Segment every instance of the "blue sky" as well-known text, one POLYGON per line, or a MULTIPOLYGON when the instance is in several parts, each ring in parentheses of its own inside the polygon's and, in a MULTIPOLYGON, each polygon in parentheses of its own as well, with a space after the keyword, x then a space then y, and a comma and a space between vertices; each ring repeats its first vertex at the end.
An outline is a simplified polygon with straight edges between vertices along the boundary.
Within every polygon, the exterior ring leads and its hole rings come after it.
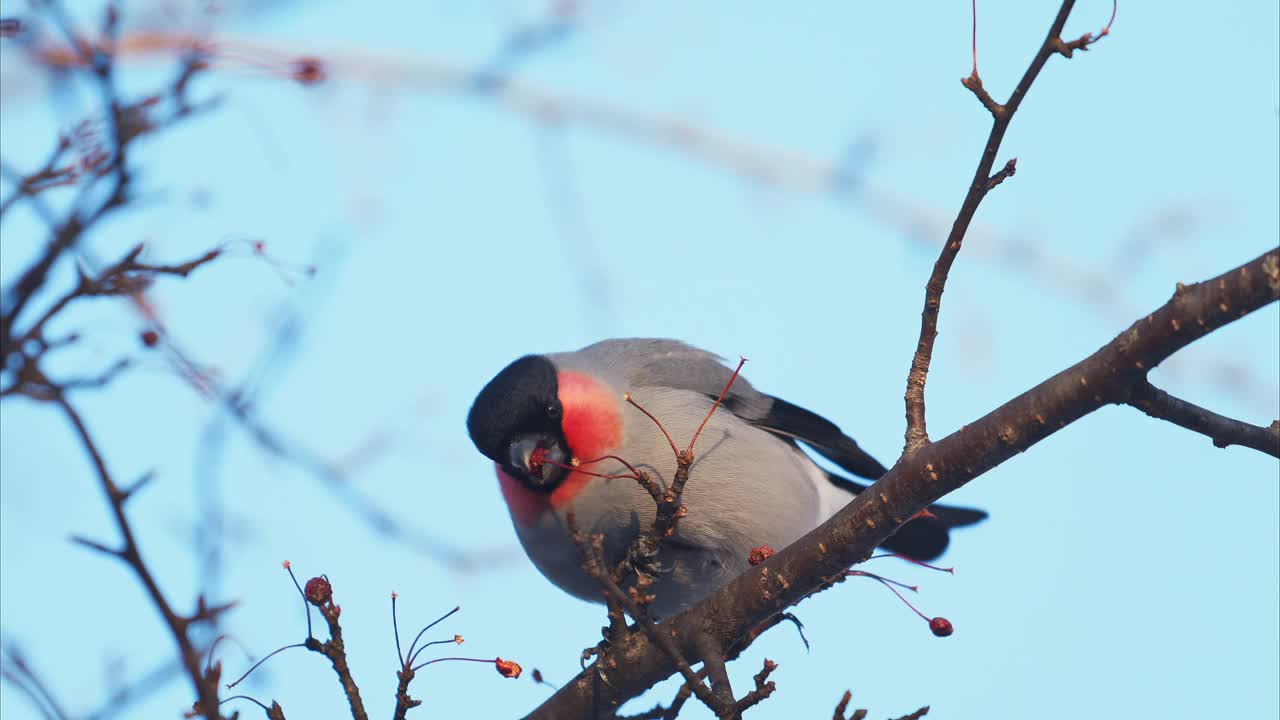
MULTIPOLYGON (((237 44, 321 58, 327 81, 304 88, 275 73, 229 65, 200 81, 198 92, 224 96, 223 106, 139 147, 141 199, 91 237, 91 252, 106 259, 145 239, 155 259, 185 259, 223 242, 238 250, 184 282, 161 281, 152 293, 175 343, 233 385, 255 372, 282 316, 302 318, 300 342, 262 376, 255 410, 262 421, 313 454, 350 469, 344 485, 408 526, 479 561, 462 570, 377 535, 309 473, 269 455, 136 340, 141 320, 121 304, 86 303, 58 327, 84 329, 90 339, 54 365, 65 372, 105 366, 124 352, 142 358, 139 369, 76 401, 121 478, 156 469, 158 478, 131 507, 145 552, 180 605, 198 582, 190 532, 210 492, 225 504, 229 533, 221 591, 240 603, 227 628, 257 655, 300 639, 305 629, 281 560, 333 580, 357 678, 372 714, 389 715, 396 678, 388 594, 398 591, 405 628, 462 605, 440 635, 464 634, 468 655, 510 657, 560 683, 569 679, 605 617, 544 581, 521 554, 487 462, 472 449, 462 423, 473 395, 494 372, 522 353, 571 349, 610 336, 671 336, 731 357, 744 354, 753 384, 831 418, 886 463, 902 447, 902 394, 928 271, 984 144, 990 117, 958 81, 970 69, 969 3, 589 3, 572 33, 512 66, 513 86, 497 97, 440 81, 443 70, 485 68, 512 31, 545 15, 541 3, 290 3, 244 13, 232 2, 217 31, 237 44), (251 240, 262 240, 280 268, 252 256, 251 240), (854 180, 832 188, 833 166, 854 180)), ((992 519, 959 535, 947 558, 955 577, 887 564, 876 569, 921 586, 918 606, 955 622, 956 635, 942 640, 874 582, 848 582, 799 606, 812 650, 785 627, 767 634, 732 671, 741 688, 766 656, 779 662, 777 693, 754 718, 826 717, 845 688, 874 716, 898 716, 928 703, 938 717, 1269 717, 1280 713, 1280 471, 1274 458, 1210 441, 1122 406, 1091 415, 963 488, 951 500, 988 509, 992 519)), ((1018 174, 988 196, 948 284, 929 389, 930 432, 942 436, 1096 349, 1183 283, 1210 277, 1274 247, 1280 234, 1280 62, 1275 3, 1176 4, 1122 3, 1112 36, 1075 59, 1052 58, 1014 122, 1000 157, 1018 156, 1018 174)), ((17 399, 0 406, 0 623, 72 709, 91 709, 117 656, 130 677, 163 660, 170 647, 152 608, 124 569, 67 543, 69 534, 115 537, 89 465, 55 411, 17 399)), ((1152 375, 1158 386, 1259 425, 1280 416, 1280 313, 1274 305, 1201 341, 1152 375)), ((89 94, 50 94, 39 74, 6 50, 0 138, 6 162, 29 168, 88 108, 89 94)), ((473 665, 439 663, 414 681, 420 717, 512 717, 532 709, 550 690, 473 665)), ((986 87, 1001 100, 1020 76, 1058 6, 1054 2, 979 3, 979 64, 986 87)), ((343 717, 339 689, 323 659, 300 651, 275 658, 248 693, 281 701, 290 717, 343 717)), ((4 219, 0 274, 8 282, 39 246, 39 226, 25 208, 4 219)), ((167 76, 169 65, 135 58, 122 67, 122 83, 141 92, 167 76)), ((177 683, 125 717, 173 717, 191 698, 177 683)), ((1111 3, 1080 1, 1067 34, 1101 28, 1111 3)), ((1 687, 0 715, 33 717, 23 698, 1 687)), ((627 709, 646 709, 676 692, 670 682, 627 709)), ((227 673, 247 665, 239 649, 224 645, 227 673)), ((682 717, 709 717, 691 703, 682 717)))

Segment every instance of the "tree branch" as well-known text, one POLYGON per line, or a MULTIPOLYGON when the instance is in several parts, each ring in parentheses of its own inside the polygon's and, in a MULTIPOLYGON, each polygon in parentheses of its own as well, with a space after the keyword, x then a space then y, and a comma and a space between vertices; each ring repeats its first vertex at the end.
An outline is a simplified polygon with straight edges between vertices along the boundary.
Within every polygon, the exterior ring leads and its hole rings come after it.
POLYGON ((1275 421, 1268 427, 1261 427, 1223 416, 1167 393, 1148 382, 1135 386, 1127 403, 1154 418, 1161 419, 1206 436, 1211 439, 1215 447, 1224 448, 1234 445, 1246 447, 1280 458, 1280 420, 1275 421))
POLYGON ((342 631, 339 621, 342 608, 330 602, 318 608, 326 621, 330 634, 330 639, 322 643, 314 638, 308 638, 305 645, 308 649, 321 654, 328 658, 339 680, 349 705, 353 720, 368 720, 359 689, 352 675, 347 661, 342 631))
MULTIPOLYGON (((129 497, 113 479, 102 456, 81 417, 59 390, 52 399, 61 409, 75 430, 95 469, 122 537, 123 544, 120 550, 114 551, 102 546, 96 549, 118 556, 132 569, 167 626, 179 650, 179 655, 197 697, 197 711, 208 720, 220 720, 217 681, 218 671, 207 673, 201 668, 200 655, 187 632, 193 623, 207 619, 227 608, 223 607, 208 608, 201 597, 196 614, 184 617, 173 610, 142 556, 123 506, 129 497)), ((94 543, 81 541, 93 547, 94 543)))
MULTIPOLYGON (((665 633, 692 663, 700 659, 692 639, 706 632, 727 646, 772 616, 820 589, 826 579, 865 559, 905 521, 930 504, 1075 421, 1108 404, 1127 403, 1148 372, 1176 352, 1209 333, 1280 299, 1280 250, 1273 250, 1211 280, 1181 289, 1174 297, 1085 359, 1014 398, 947 437, 924 446, 902 459, 886 474, 827 522, 663 625, 665 633), (787 579, 787 587, 773 586, 767 598, 758 590, 765 571, 787 579)), ((670 657, 643 632, 632 631, 612 644, 609 657, 624 671, 611 675, 612 685, 590 682, 595 668, 589 668, 533 711, 528 718, 590 717, 595 708, 613 709, 673 673, 670 657)))
POLYGON ((1043 67, 1051 56, 1060 51, 1062 30, 1074 4, 1074 0, 1066 0, 1062 5, 1044 41, 1009 98, 1003 105, 996 102, 984 88, 976 68, 962 82, 993 115, 993 125, 971 183, 928 281, 917 347, 909 371, 905 396, 907 425, 904 453, 911 454, 929 442, 925 414, 925 387, 937 331, 937 320, 948 274, 961 247, 966 233, 979 205, 989 191, 1016 172, 1016 159, 1011 159, 998 173, 992 174, 992 169, 1004 136, 1014 115, 1043 67))

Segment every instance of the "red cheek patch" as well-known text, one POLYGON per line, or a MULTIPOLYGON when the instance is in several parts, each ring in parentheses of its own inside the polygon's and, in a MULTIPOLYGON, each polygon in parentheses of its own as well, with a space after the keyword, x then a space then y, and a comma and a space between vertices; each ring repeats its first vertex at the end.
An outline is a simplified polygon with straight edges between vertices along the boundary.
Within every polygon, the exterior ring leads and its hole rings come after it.
POLYGON ((614 452, 621 440, 622 434, 622 419, 618 409, 618 398, 613 391, 589 376, 574 372, 565 371, 558 374, 559 397, 563 410, 561 423, 564 435, 575 458, 582 460, 590 460, 614 452))
MULTIPOLYGON (((563 371, 558 374, 558 395, 563 411, 561 423, 563 434, 575 459, 583 461, 591 460, 615 452, 621 441, 623 429, 617 393, 588 375, 570 371, 563 371)), ((550 496, 551 507, 560 508, 570 503, 592 478, 574 470, 550 496)))

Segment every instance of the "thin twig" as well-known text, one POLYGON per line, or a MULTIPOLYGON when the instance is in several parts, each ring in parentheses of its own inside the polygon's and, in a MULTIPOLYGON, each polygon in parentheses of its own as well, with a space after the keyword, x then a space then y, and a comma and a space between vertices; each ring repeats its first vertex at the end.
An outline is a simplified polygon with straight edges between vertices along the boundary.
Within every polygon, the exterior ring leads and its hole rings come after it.
POLYGON ((777 663, 765 658, 763 662, 761 671, 753 676, 754 688, 737 702, 736 715, 740 716, 744 711, 758 704, 769 697, 776 689, 776 684, 768 679, 774 670, 778 667, 777 663))
POLYGON ((47 720, 69 720, 70 717, 57 700, 48 686, 43 680, 30 666, 24 655, 10 643, 5 643, 3 657, 0 661, 0 675, 25 695, 47 720))
POLYGON ((135 573, 169 630, 196 695, 199 712, 208 720, 220 720, 216 674, 207 674, 202 671, 200 657, 188 632, 194 622, 205 620, 225 608, 198 608, 195 615, 181 616, 173 610, 141 554, 124 508, 128 495, 119 488, 109 471, 102 456, 80 416, 60 392, 53 398, 73 427, 93 465, 124 543, 117 554, 135 573))
POLYGON ((1067 0, 1062 5, 1044 41, 1005 104, 996 103, 984 88, 976 69, 961 81, 993 115, 993 125, 968 190, 928 281, 917 347, 910 366, 905 396, 907 427, 905 435, 904 455, 910 455, 929 442, 925 413, 925 388, 937 331, 937 322, 942 296, 950 269, 961 248, 966 233, 979 205, 988 192, 1016 171, 1016 162, 1012 159, 996 174, 992 175, 992 168, 1011 120, 1043 67, 1061 42, 1060 35, 1074 4, 1074 0, 1067 0))

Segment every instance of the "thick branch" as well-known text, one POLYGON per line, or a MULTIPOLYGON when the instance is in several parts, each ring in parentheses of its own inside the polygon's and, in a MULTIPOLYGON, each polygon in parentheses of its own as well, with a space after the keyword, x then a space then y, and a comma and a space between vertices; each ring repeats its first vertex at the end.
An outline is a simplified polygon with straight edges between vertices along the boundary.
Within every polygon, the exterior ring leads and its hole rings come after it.
MULTIPOLYGON (((863 560, 904 522, 923 508, 1078 419, 1106 405, 1128 402, 1135 387, 1145 382, 1146 373, 1175 352, 1216 329, 1280 299, 1280 250, 1274 250, 1209 281, 1183 288, 1163 306, 1137 322, 1089 357, 1016 397, 945 438, 925 446, 900 460, 889 472, 821 526, 663 625, 691 663, 701 659, 691 640, 706 632, 727 646, 764 621, 822 587, 824 580, 863 560), (786 579, 788 584, 770 583, 768 596, 761 592, 766 573, 786 579)), ((633 631, 613 642, 610 655, 623 671, 612 675, 610 685, 590 682, 594 669, 590 667, 530 714, 528 718, 591 717, 594 708, 614 708, 672 674, 670 656, 652 642, 646 633, 633 631)))
POLYGON ((995 102, 984 88, 976 70, 962 81, 993 115, 993 125, 968 190, 928 281, 918 343, 909 371, 905 396, 907 425, 904 453, 911 454, 928 442, 925 412, 925 387, 937 331, 937 320, 942 296, 950 269, 962 245, 966 233, 979 205, 988 192, 1016 172, 1016 159, 1010 161, 996 174, 991 173, 1004 136, 1014 115, 1043 67, 1050 57, 1059 51, 1061 33, 1074 4, 1074 0, 1065 0, 1044 41, 1006 103, 1002 105, 995 102))
POLYGON ((1215 446, 1221 448, 1237 445, 1251 448, 1280 458, 1280 420, 1275 421, 1268 427, 1261 427, 1223 416, 1172 395, 1147 382, 1134 388, 1127 403, 1152 417, 1164 420, 1209 437, 1215 446))

